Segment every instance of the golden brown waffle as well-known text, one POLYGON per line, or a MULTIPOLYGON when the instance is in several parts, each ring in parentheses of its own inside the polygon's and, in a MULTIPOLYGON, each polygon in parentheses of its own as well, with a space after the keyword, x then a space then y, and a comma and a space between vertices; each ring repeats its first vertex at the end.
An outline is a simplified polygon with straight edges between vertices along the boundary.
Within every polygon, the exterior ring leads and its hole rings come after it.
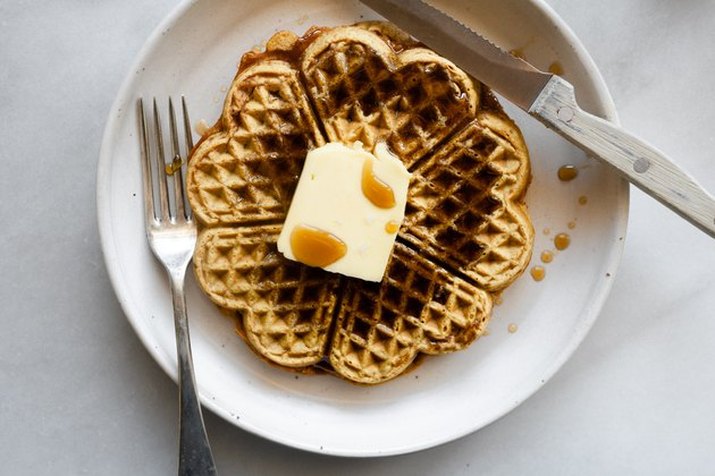
POLYGON ((475 120, 414 170, 409 194, 405 220, 400 236, 450 267, 471 278, 485 290, 498 291, 506 287, 518 276, 528 263, 533 233, 525 208, 516 202, 525 190, 528 164, 521 160, 522 155, 509 143, 488 129, 484 128, 475 120))
POLYGON ((454 276, 424 257, 400 243, 396 243, 383 280, 379 283, 367 283, 351 279, 342 297, 330 353, 330 362, 339 374, 351 380, 366 383, 375 383, 395 377, 409 367, 419 352, 438 354, 462 349, 484 332, 493 302, 488 294, 474 285, 454 276))
POLYGON ((194 213, 205 225, 232 224, 268 220, 282 220, 285 215, 307 151, 324 143, 311 112, 296 71, 285 61, 271 60, 253 66, 238 75, 232 85, 225 102, 223 114, 219 123, 193 152, 187 179, 188 193, 194 213))
POLYGON ((305 51, 301 65, 307 88, 330 141, 349 143, 360 141, 370 150, 378 141, 386 141, 390 147, 409 167, 450 134, 469 117, 474 115, 477 105, 475 88, 467 75, 447 60, 424 48, 410 48, 397 53, 382 39, 370 31, 354 28, 347 33, 344 29, 336 29, 319 36, 305 51))
POLYGON ((311 268, 286 259, 276 251, 276 242, 281 226, 270 225, 238 228, 208 228, 201 233, 194 258, 197 278, 202 288, 222 307, 238 311, 242 318, 245 335, 253 347, 270 359, 286 366, 295 367, 310 365, 322 359, 335 306, 338 276, 316 268, 311 268))
POLYGON ((202 227, 193 263, 201 288, 218 305, 239 315, 241 335, 258 354, 282 366, 296 368, 320 365, 351 381, 372 384, 389 380, 408 369, 419 354, 439 354, 465 348, 483 333, 491 312, 493 297, 523 272, 531 256, 534 234, 523 202, 530 175, 528 153, 518 128, 504 113, 490 92, 447 60, 426 49, 391 24, 372 22, 331 29, 312 28, 302 39, 284 31, 271 38, 264 53, 246 53, 225 102, 221 119, 204 137, 191 156, 187 181, 189 199, 202 227), (328 141, 353 142, 359 140, 369 148, 384 140, 412 172, 406 215, 382 282, 374 283, 343 277, 287 260, 277 250, 275 244, 307 151, 328 141))

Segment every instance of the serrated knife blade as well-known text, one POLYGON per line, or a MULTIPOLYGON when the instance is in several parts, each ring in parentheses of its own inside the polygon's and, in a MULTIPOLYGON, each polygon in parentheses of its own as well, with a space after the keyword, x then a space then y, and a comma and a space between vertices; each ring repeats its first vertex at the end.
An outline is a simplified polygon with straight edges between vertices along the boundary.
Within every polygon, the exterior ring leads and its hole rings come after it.
POLYGON ((423 1, 397 0, 362 0, 362 2, 443 56, 449 59, 527 112, 553 75, 539 70, 530 64, 504 51, 460 22, 423 1))
POLYGON ((715 198, 702 188, 694 179, 657 149, 617 126, 580 109, 576 101, 573 86, 561 77, 541 71, 528 63, 507 53, 459 21, 421 0, 360 0, 366 5, 475 77, 586 152, 612 166, 625 178, 709 235, 715 238, 715 198))

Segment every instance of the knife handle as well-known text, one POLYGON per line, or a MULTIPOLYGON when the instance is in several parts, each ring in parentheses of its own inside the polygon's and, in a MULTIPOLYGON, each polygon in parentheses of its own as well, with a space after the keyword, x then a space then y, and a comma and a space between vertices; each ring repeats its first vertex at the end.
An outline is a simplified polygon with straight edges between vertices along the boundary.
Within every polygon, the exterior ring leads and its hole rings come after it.
POLYGON ((712 237, 715 237, 715 198, 706 191, 689 175, 654 147, 635 137, 616 125, 583 111, 577 104, 573 86, 555 74, 529 109, 530 114, 577 146, 614 167, 629 181, 662 203, 712 237))

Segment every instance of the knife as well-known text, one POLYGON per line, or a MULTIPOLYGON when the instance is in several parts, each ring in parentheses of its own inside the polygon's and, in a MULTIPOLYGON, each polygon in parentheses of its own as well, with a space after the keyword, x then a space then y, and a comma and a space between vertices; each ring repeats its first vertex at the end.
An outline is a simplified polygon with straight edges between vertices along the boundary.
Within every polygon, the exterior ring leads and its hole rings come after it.
POLYGON ((702 188, 694 179, 657 149, 615 125, 582 110, 576 102, 574 87, 560 76, 541 71, 522 59, 514 57, 455 19, 421 0, 360 0, 366 5, 434 50, 447 58, 556 132, 591 155, 614 167, 626 179, 709 235, 715 238, 715 198, 702 188))

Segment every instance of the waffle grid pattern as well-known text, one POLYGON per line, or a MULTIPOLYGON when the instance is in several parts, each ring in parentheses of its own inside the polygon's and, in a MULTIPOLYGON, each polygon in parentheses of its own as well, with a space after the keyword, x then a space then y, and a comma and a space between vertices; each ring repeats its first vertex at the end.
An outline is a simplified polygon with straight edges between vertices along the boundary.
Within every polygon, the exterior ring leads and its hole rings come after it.
POLYGON ((350 41, 334 42, 314 57, 308 55, 304 62, 309 64, 305 72, 307 88, 330 140, 348 143, 360 141, 370 150, 378 141, 386 141, 409 167, 449 135, 469 117, 471 111, 469 94, 459 73, 450 70, 446 60, 425 49, 412 49, 397 57, 372 52, 368 45, 350 41))
MULTIPOLYGON (((484 332, 492 308, 492 292, 500 290, 523 271, 530 257, 533 230, 520 202, 527 180, 522 179, 529 162, 523 144, 515 148, 507 137, 521 139, 515 125, 498 110, 493 117, 479 107, 484 92, 450 63, 424 48, 396 48, 405 37, 397 37, 388 29, 377 35, 360 28, 335 29, 318 37, 306 50, 300 74, 286 61, 270 60, 253 64, 237 76, 227 98, 221 123, 201 142, 191 158, 187 183, 192 205, 203 226, 194 259, 195 272, 204 291, 219 305, 240 315, 242 335, 258 354, 285 367, 304 367, 329 361, 336 373, 355 382, 371 384, 387 381, 408 369, 419 353, 438 354, 463 349, 484 332), (329 140, 362 141, 367 148, 384 139, 413 172, 405 219, 383 280, 375 284, 343 277, 286 260, 274 246, 308 149, 324 144, 318 119, 329 140), (506 124, 507 136, 494 134, 491 124, 506 124)), ((378 33, 379 23, 369 27, 378 33)))
POLYGON ((322 358, 337 298, 336 294, 339 281, 337 276, 316 268, 312 268, 287 260, 276 251, 275 244, 280 230, 280 226, 271 225, 262 227, 240 228, 217 228, 204 231, 197 247, 197 259, 202 265, 197 270, 198 280, 220 306, 239 311, 244 319, 243 327, 249 341, 256 347, 264 350, 268 357, 290 366, 302 366, 314 363, 322 358))
POLYGON ((333 367, 341 369, 344 376, 357 381, 372 381, 392 378, 401 373, 412 363, 418 352, 437 354, 464 348, 482 333, 489 316, 491 299, 484 291, 454 276, 400 243, 396 243, 382 283, 373 285, 365 285, 350 280, 340 303, 330 357, 333 367))
POLYGON ((236 79, 224 115, 224 132, 217 133, 201 144, 193 156, 188 182, 192 206, 200 220, 207 224, 230 224, 269 220, 278 221, 284 218, 308 150, 325 143, 316 125, 296 73, 287 63, 274 61, 277 71, 258 71, 244 80, 236 79))
POLYGON ((523 227, 524 218, 511 211, 506 191, 513 192, 515 179, 514 163, 522 162, 515 159, 515 151, 510 145, 479 125, 475 119, 442 148, 422 162, 413 172, 413 180, 410 188, 406 215, 400 237, 474 280, 482 287, 488 290, 504 289, 516 276, 508 270, 519 267, 528 246, 528 230, 523 227))

